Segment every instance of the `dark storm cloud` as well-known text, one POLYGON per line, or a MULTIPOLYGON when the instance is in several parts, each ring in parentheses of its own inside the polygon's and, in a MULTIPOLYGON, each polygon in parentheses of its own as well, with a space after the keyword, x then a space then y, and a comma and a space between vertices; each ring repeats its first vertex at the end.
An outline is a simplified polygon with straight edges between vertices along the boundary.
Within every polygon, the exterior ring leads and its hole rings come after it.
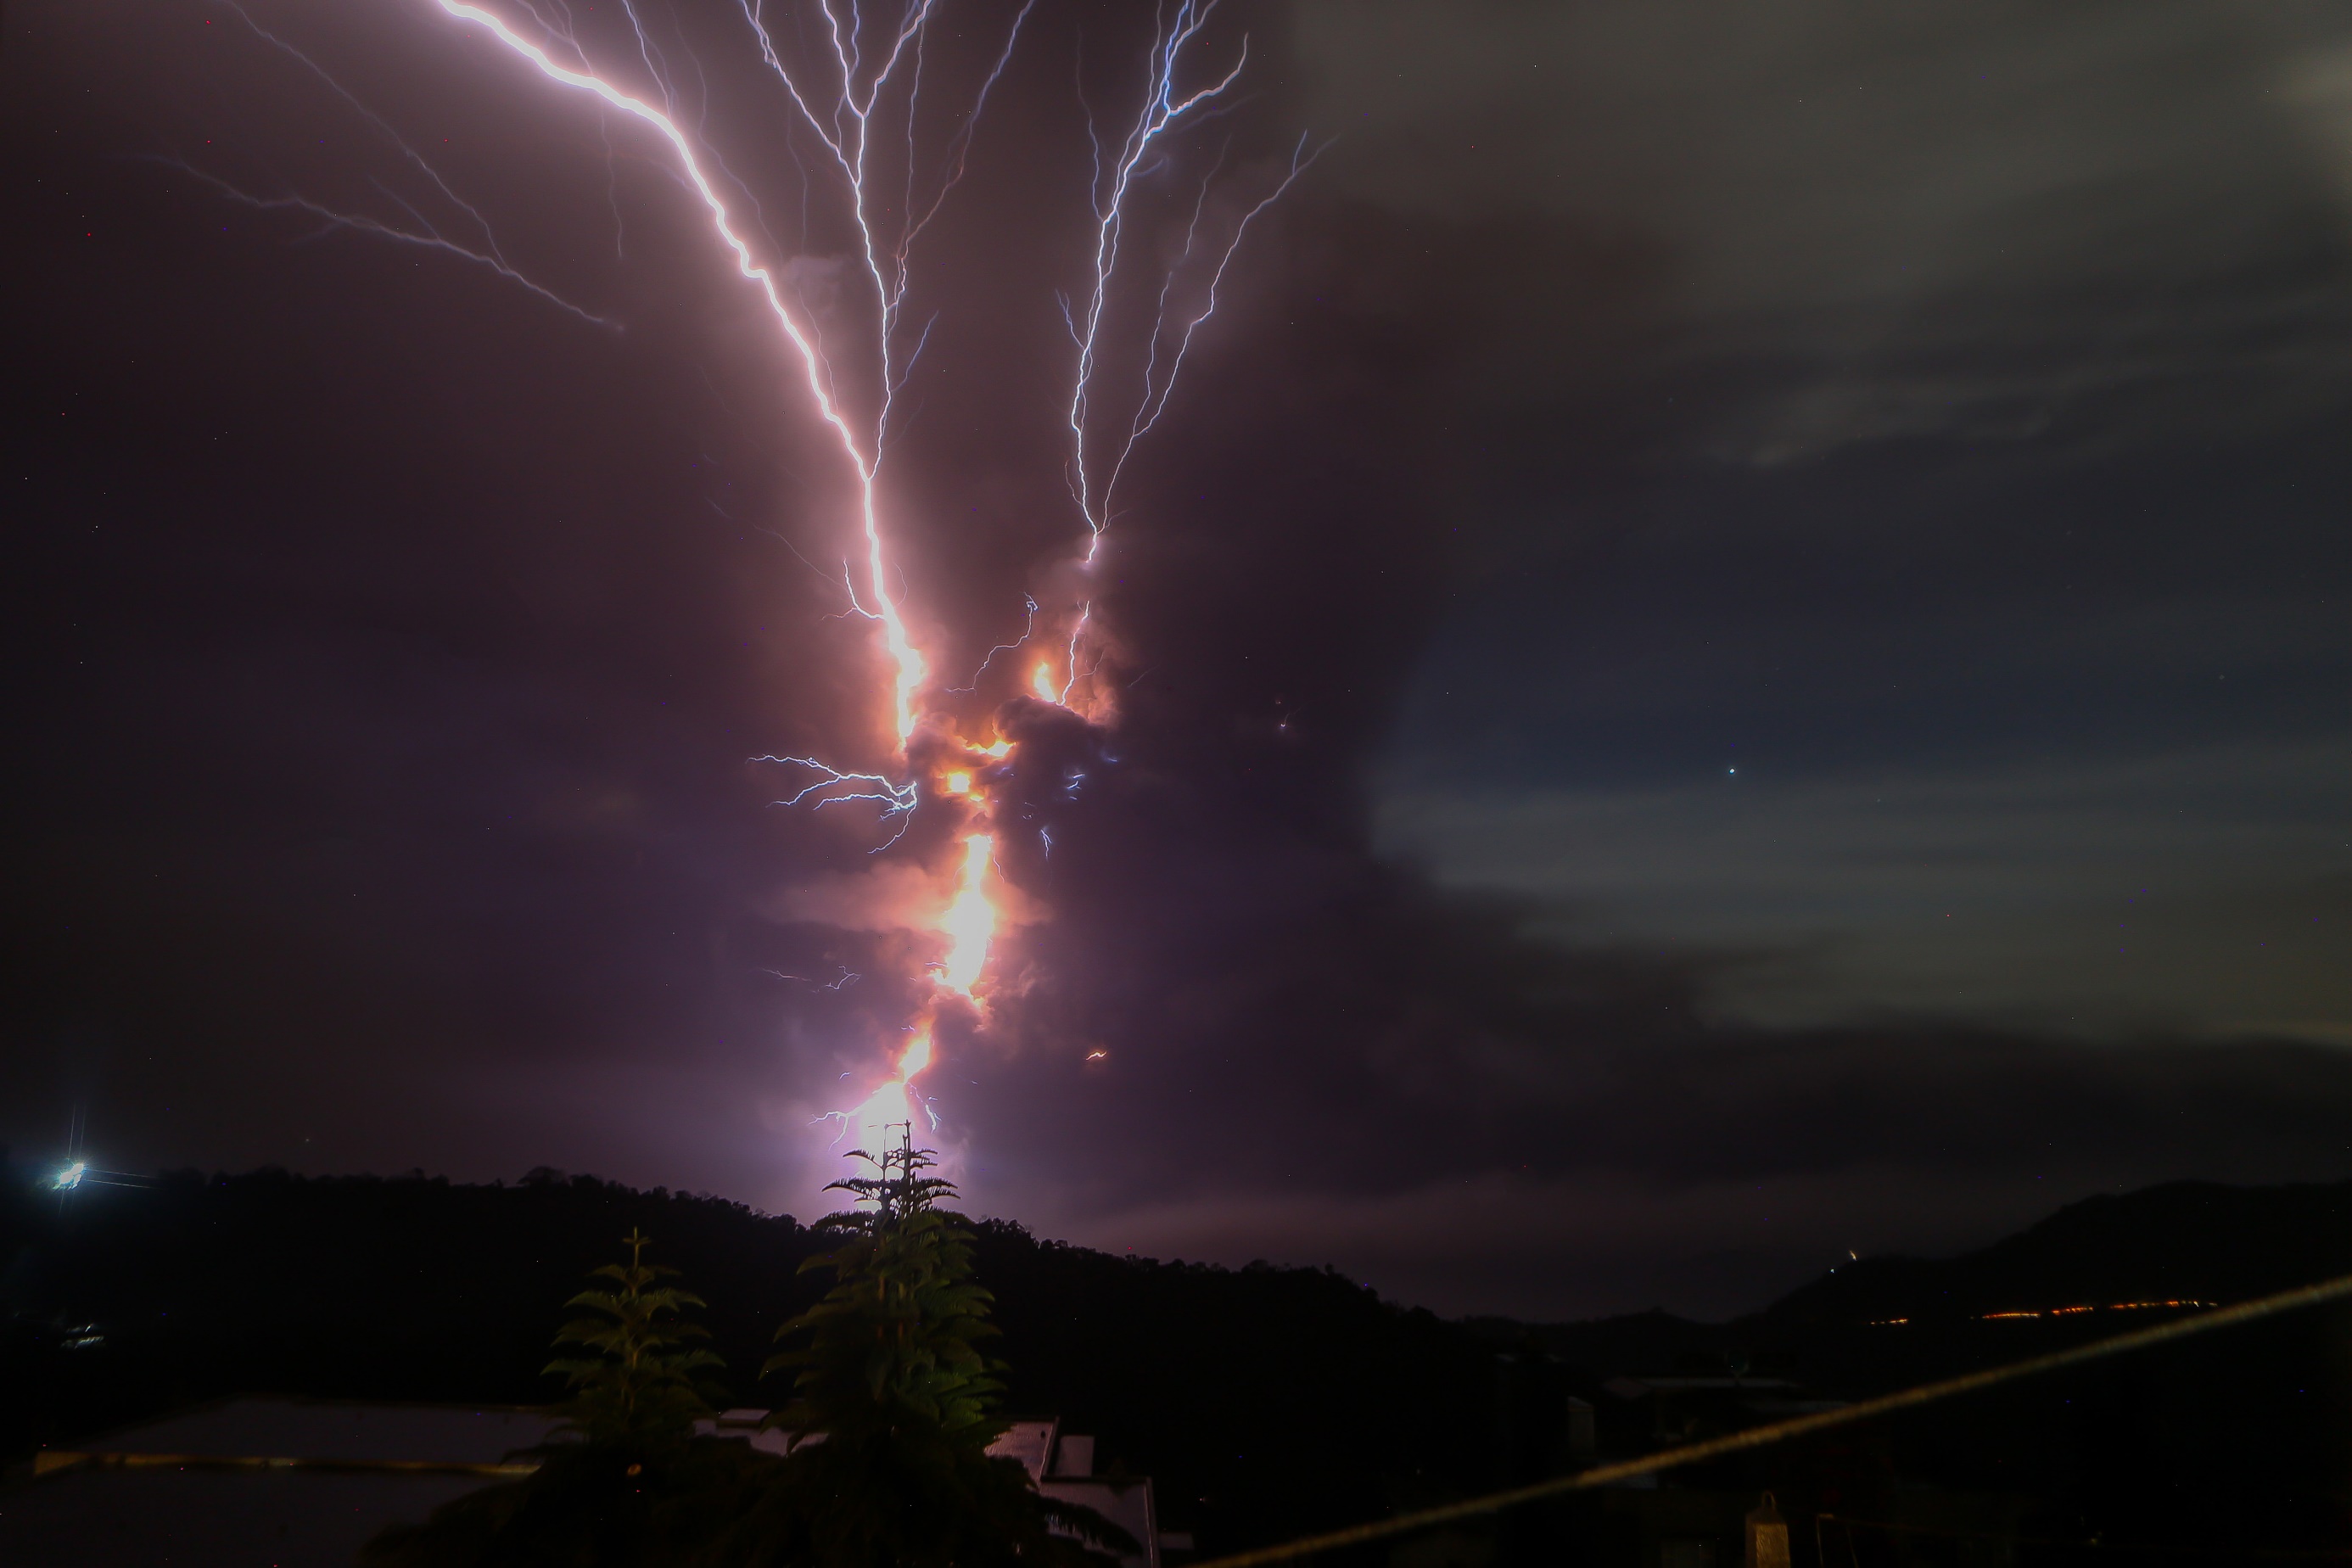
POLYGON ((1129 770, 1093 816, 1070 813, 1055 837, 1103 883, 1090 889, 1073 872, 1046 883, 1061 918, 1025 944, 1038 987, 1014 1015, 1030 1030, 1014 1058, 940 1091, 951 1114, 976 1126, 971 1179, 995 1203, 1102 1245, 1168 1254, 1327 1258, 1417 1299, 1456 1309, 1504 1302, 1527 1312, 1592 1310, 1656 1300, 1724 1311, 1806 1277, 1845 1250, 1966 1244, 2026 1220, 2064 1193, 2137 1184, 2174 1172, 2225 1172, 2242 1180, 2312 1178, 2342 1166, 2352 1067, 2336 1051, 2290 1043, 2077 1042, 1895 1020, 1833 1029, 1759 1031, 1708 1022, 1708 999, 1753 954, 1561 948, 1529 939, 1528 908, 1436 899, 1407 879, 1295 842, 1190 833, 1166 801, 1115 798, 1152 784, 1129 770))
MULTIPOLYGON (((1410 288, 1441 392, 1401 419, 1451 426, 1446 478, 1413 505, 1467 537, 1452 579, 1409 572, 1413 592, 1343 627, 1307 618, 1293 668, 1366 668, 1416 652, 1397 730, 1320 741, 1349 760, 1296 792, 1347 826, 1370 747, 1380 841, 1451 884, 1517 895, 1518 919, 1488 921, 1355 879, 1361 862, 1241 848, 1220 880, 1191 841, 1120 884, 1184 891, 1150 925, 1153 961, 1104 951, 1124 913, 1068 921, 1056 934, 1094 943, 1062 971, 1133 976, 1149 999, 1056 1032, 1129 1043, 1152 1118, 1197 1125, 1163 1166, 1106 1095, 1083 1233, 1113 1243, 1228 1255, 1269 1234, 1449 1300, 1660 1298, 1726 1307, 1853 1247, 1979 1237, 2067 1192, 2183 1173, 2332 1173, 2348 1152, 2332 1128, 2345 1068, 2326 1048, 2155 1043, 2167 1035, 2346 1037, 2343 588, 2341 415, 2347 390, 2341 30, 2317 11, 2259 21, 2198 5, 2085 8, 2052 20, 2001 7, 1927 7, 1897 16, 1672 7, 1307 7, 1297 66, 1318 119, 1350 127, 1321 189, 1356 205, 1346 219, 1429 268, 1409 286, 1358 262, 1316 273, 1325 300, 1410 288), (1739 1017, 1836 1027, 1763 1035, 1739 1017), (1548 975, 1530 935, 1568 944, 1548 975)), ((1023 1190, 1033 1206, 1070 1191, 1061 1165, 1023 1190)))
MULTIPOLYGON (((553 152, 534 117, 484 121, 495 91, 444 91, 468 68, 387 13, 303 36, 319 58, 392 117, 448 133, 446 174, 499 224, 510 255, 636 325, 625 333, 587 326, 466 262, 238 207, 171 166, 177 156, 269 193, 317 176, 320 198, 429 198, 394 147, 300 68, 219 15, 132 8, 15 17, 50 53, 17 50, 16 194, 35 239, 17 255, 17 344, 14 437, 22 458, 14 617, 26 746, 16 768, 29 1011, 12 1055, 27 1136, 48 1133, 52 1071, 117 1108, 97 1123, 166 1159, 495 1168, 546 1128, 464 1081, 488 1057, 547 1079, 603 1056, 664 1058, 708 1026, 714 916, 751 896, 769 795, 741 759, 808 743, 837 701, 835 597, 767 527, 804 458, 772 378, 730 377, 749 313, 720 289, 707 319, 675 310, 661 282, 616 268, 593 121, 553 152), (799 711, 751 713, 804 669, 799 711)), ((722 269, 693 251, 682 264, 694 293, 722 269)), ((638 1150, 672 1132, 641 1125, 638 1150)))
MULTIPOLYGON (((1780 950, 1735 998, 1751 1016, 1822 1017, 1878 1005, 2016 1017, 2046 1026, 2276 1027, 2340 1040, 2352 1014, 2340 958, 2346 875, 2339 754, 2347 680, 2339 422, 2347 391, 2345 36, 2338 17, 2288 6, 2252 16, 2193 5, 2077 8, 2060 20, 1998 7, 1928 7, 1865 19, 1708 17, 1670 7, 1472 12, 1470 55, 1528 73, 1425 105, 1422 125, 1510 130, 1478 200, 1591 211, 1599 200, 1672 237, 1671 352, 1692 414, 1635 503, 1581 504, 1564 528, 1556 494, 1507 497, 1518 532, 1434 641, 1386 766, 1384 840, 1463 879, 1550 899, 1572 930, 1780 950), (1566 73, 1558 111, 1538 113, 1528 81, 1566 73), (1595 118, 1651 131, 1641 142, 1599 134, 1595 118)), ((1375 159, 1360 176, 1395 203, 1463 202, 1398 177, 1407 160, 1375 159)), ((1331 29, 1327 48, 1377 52, 1374 29, 1331 29)))
MULTIPOLYGON (((1251 16, 1265 93, 1222 127, 1244 153, 1309 127, 1345 135, 1245 251, 1166 424, 1141 452, 1105 573, 1123 721, 1108 734, 1018 704, 1020 826, 1003 853, 1034 907, 1001 951, 1009 992, 992 1032, 954 1039, 931 1085, 975 1201, 1084 1241, 1196 1256, 1329 1260, 1434 1305, 1556 1313, 1649 1302, 1733 1309, 1854 1248, 1972 1241, 2090 1188, 2169 1177, 2341 1174, 2352 1068, 2307 1043, 2213 1043, 2215 1028, 2340 1023, 2339 824, 2343 470, 2322 437, 2343 409, 2347 46, 2326 15, 2188 5, 1741 14, 1698 6, 1312 6, 1251 16), (2137 1007, 2061 952, 2128 882, 2173 898, 2137 1007), (2321 921, 2267 990, 2210 953, 2299 898, 2321 921), (2043 1030, 2060 1003, 2169 1031, 2087 1041, 2043 1030), (1912 931, 1973 892, 1966 937, 1912 931)), ((744 758, 854 746, 871 700, 829 565, 842 553, 838 478, 762 323, 655 158, 408 12, 270 16, 435 158, 520 265, 622 329, 588 326, 476 265, 240 208, 156 157, 334 201, 430 200, 399 154, 296 63, 198 12, 53 6, 12 16, 12 198, 37 237, 16 261, 14 447, 29 502, 10 546, 18 762, 7 1136, 36 1140, 79 1092, 128 1161, 515 1172, 543 1162, 808 1209, 814 1114, 904 1017, 905 938, 876 915, 872 818, 772 811, 782 780, 744 758)), ((898 485, 913 612, 976 663, 1070 531, 1055 427, 1060 319, 1041 269, 1077 239, 1083 138, 1070 99, 1074 12, 1041 21, 938 237, 969 269, 945 291, 898 485)), ((688 16, 714 129, 776 249, 819 277, 843 237, 793 237, 799 178, 715 6, 688 16)))
MULTIPOLYGON (((1329 177, 1391 210, 1456 220, 1535 213, 1574 218, 1604 234, 1643 233, 1662 249, 1658 295, 1666 319, 1695 331, 1672 343, 1683 363, 1750 356, 1776 363, 1716 449, 1780 461, 1835 444, 1937 431, 2028 434, 2075 402, 2192 367, 2204 375, 2260 357, 2273 397, 2341 384, 2332 353, 2294 328, 2343 312, 2333 268, 2343 235, 2345 28, 2326 7, 2284 5, 2249 14, 2189 0, 2181 4, 2083 5, 2055 18, 2019 5, 1932 5, 1862 16, 1815 5, 1738 14, 1706 5, 1306 5, 1299 15, 1318 118, 1351 124, 1351 153, 1329 177)), ((1531 321, 1559 310, 1558 297, 1523 302, 1531 321)), ((2245 412, 2209 403, 2203 421, 2245 412)))

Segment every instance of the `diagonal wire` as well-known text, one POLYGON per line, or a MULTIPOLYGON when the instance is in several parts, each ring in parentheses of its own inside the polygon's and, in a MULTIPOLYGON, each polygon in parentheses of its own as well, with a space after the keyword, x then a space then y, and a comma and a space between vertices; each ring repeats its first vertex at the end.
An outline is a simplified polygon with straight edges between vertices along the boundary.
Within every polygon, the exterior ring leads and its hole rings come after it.
POLYGON ((1254 1568, 1387 1538, 1732 1453, 1769 1445, 2056 1370, 2352 1296, 2352 1274, 2062 1351, 1756 1427, 1629 1460, 1602 1465, 1549 1480, 1202 1562, 1195 1568, 1254 1568))

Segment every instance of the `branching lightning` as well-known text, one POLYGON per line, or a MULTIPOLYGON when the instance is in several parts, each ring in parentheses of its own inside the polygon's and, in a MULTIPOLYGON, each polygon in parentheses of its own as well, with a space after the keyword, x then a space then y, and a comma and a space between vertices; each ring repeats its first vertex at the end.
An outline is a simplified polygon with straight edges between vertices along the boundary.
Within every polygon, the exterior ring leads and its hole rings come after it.
POLYGON ((878 448, 864 445, 833 388, 828 363, 815 344, 814 328, 797 318, 786 303, 774 270, 758 261, 688 137, 669 114, 594 74, 575 41, 566 40, 581 58, 580 69, 562 65, 541 46, 523 37, 498 15, 466 0, 434 0, 450 16, 475 23, 551 79, 595 95, 605 103, 651 127, 673 148, 680 169, 704 205, 719 238, 734 257, 739 275, 756 286, 797 358, 820 417, 835 434, 858 482, 859 521, 866 554, 868 593, 856 601, 858 610, 878 622, 894 674, 892 710, 898 742, 902 750, 917 727, 919 695, 927 672, 926 662, 913 646, 898 605, 887 590, 888 562, 875 494, 878 448))
POLYGON ((815 806, 864 801, 881 805, 880 821, 899 823, 890 838, 872 851, 877 854, 898 841, 919 801, 919 786, 912 781, 899 782, 877 773, 843 772, 815 759, 794 756, 761 755, 752 762, 793 765, 811 770, 816 776, 799 790, 773 803, 787 807, 807 804, 815 806))
POLYGON ((463 212, 479 234, 472 242, 451 235, 412 204, 376 181, 377 189, 414 220, 414 229, 364 214, 343 211, 299 195, 261 196, 177 158, 165 161, 231 200, 257 211, 302 213, 320 221, 328 229, 340 229, 442 252, 488 269, 583 321, 607 327, 618 324, 572 301, 521 271, 505 255, 489 223, 478 207, 457 194, 436 167, 389 123, 304 50, 262 26, 231 0, 226 6, 255 36, 303 67, 400 153, 450 204, 463 212))
POLYGON ((969 685, 946 689, 954 694, 964 695, 978 690, 980 682, 998 654, 1015 651, 1026 645, 1034 634, 1040 607, 1034 596, 1024 597, 1025 617, 1022 635, 1013 642, 996 645, 990 649, 975 670, 969 685))
POLYGON ((330 229, 338 228, 446 253, 490 269, 569 313, 595 325, 611 327, 618 324, 568 300, 517 269, 499 253, 494 242, 478 250, 446 234, 412 205, 387 191, 386 195, 414 217, 419 226, 415 231, 369 216, 333 209, 299 195, 259 197, 185 162, 173 160, 174 166, 233 201, 257 211, 299 212, 318 219, 330 229))
POLYGON ((1212 84, 1181 95, 1177 82, 1187 51, 1216 9, 1216 0, 1181 0, 1171 18, 1155 34, 1147 59, 1148 88, 1139 109, 1106 168, 1103 143, 1095 138, 1093 272, 1084 310, 1069 320, 1077 359, 1068 413, 1073 487, 1090 537, 1085 560, 1091 566, 1110 521, 1110 500, 1128 459, 1164 411, 1194 334, 1215 308, 1216 289, 1253 221, 1288 190, 1317 156, 1301 138, 1278 184, 1244 213, 1221 248, 1201 307, 1171 330, 1170 291, 1200 247, 1201 222, 1215 169, 1202 180, 1182 254, 1163 274, 1148 341, 1140 395, 1123 429, 1098 437, 1094 418, 1107 311, 1118 267, 1129 193, 1162 140, 1223 98, 1239 79, 1246 63, 1246 40, 1229 69, 1212 84), (1098 445, 1107 473, 1097 488, 1089 461, 1098 445), (1159 364, 1163 344, 1169 345, 1165 370, 1159 364))
MULTIPOLYGON (((1038 700, 1067 708, 1104 660, 1089 593, 1051 612, 1029 597, 1021 637, 991 648, 966 688, 939 686, 903 616, 880 482, 899 402, 938 319, 910 310, 918 246, 962 179, 989 100, 1004 79, 1037 0, 1022 0, 967 100, 942 116, 928 103, 925 48, 948 0, 899 0, 887 19, 869 18, 856 0, 814 0, 815 45, 797 51, 782 47, 765 0, 735 0, 760 58, 824 153, 802 167, 803 213, 818 174, 856 233, 858 366, 844 361, 786 260, 763 260, 746 230, 766 231, 755 199, 701 132, 682 123, 667 58, 633 0, 622 0, 637 63, 658 89, 658 104, 592 60, 563 0, 518 0, 526 26, 476 0, 431 0, 443 15, 474 28, 544 80, 583 95, 602 110, 635 121, 661 141, 740 278, 757 290, 854 482, 861 570, 842 574, 851 613, 875 625, 885 671, 880 703, 893 770, 842 768, 808 755, 753 759, 803 771, 783 806, 873 805, 890 836, 874 853, 898 844, 926 801, 953 813, 956 856, 938 879, 941 902, 908 917, 936 942, 929 999, 919 1006, 887 1077, 856 1110, 826 1113, 847 1135, 937 1112, 912 1086, 931 1062, 942 1007, 985 1018, 989 960, 1002 924, 997 846, 1007 827, 992 797, 1013 744, 1001 736, 966 734, 950 699, 972 693, 999 657, 1032 644, 1051 623, 1055 654, 1032 662, 1024 684, 1038 700), (948 126, 928 158, 922 152, 925 127, 948 126), (756 208, 750 225, 735 209, 734 189, 756 208)), ((1246 37, 1226 63, 1202 73, 1194 64, 1217 0, 1157 0, 1137 110, 1112 143, 1087 119, 1092 151, 1089 248, 1077 290, 1059 293, 1074 353, 1066 407, 1067 473, 1081 543, 1072 559, 1082 582, 1097 562, 1129 459, 1165 413, 1189 351, 1250 227, 1315 161, 1304 139, 1250 201, 1212 211, 1226 163, 1223 153, 1192 192, 1180 254, 1138 293, 1121 263, 1136 192, 1173 165, 1172 141, 1226 107, 1249 59, 1246 37), (1133 348, 1108 352, 1137 312, 1119 300, 1144 301, 1133 348)), ((444 249, 482 264, 587 320, 599 320, 511 267, 476 213, 383 121, 299 51, 257 26, 254 30, 319 74, 480 225, 483 245, 462 244, 415 213, 416 231, 295 198, 257 198, 206 174, 222 193, 255 206, 298 208, 331 225, 444 249)), ((1108 718, 1107 694, 1080 710, 1093 721, 1108 718)))

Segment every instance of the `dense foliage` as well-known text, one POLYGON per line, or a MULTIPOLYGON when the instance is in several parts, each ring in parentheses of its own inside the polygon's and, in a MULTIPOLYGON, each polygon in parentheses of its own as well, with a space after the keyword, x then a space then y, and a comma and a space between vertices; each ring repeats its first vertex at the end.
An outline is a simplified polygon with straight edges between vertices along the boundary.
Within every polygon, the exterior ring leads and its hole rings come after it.
MULTIPOLYGON (((1752 1368, 1848 1397, 2112 1331, 2102 1313, 2053 1320, 1945 1321, 1938 1313, 2168 1295, 2225 1300, 2352 1268, 2352 1184, 2253 1189, 2185 1184, 2080 1205, 2000 1247, 1944 1263, 1846 1268, 1767 1313, 1713 1326, 1653 1314, 1582 1325, 1454 1324, 1391 1305, 1330 1270, 1221 1268, 1118 1257, 1042 1240, 1002 1221, 971 1226, 974 1281, 989 1289, 1007 1408, 1099 1435, 1103 1468, 1155 1477, 1163 1528, 1194 1531, 1205 1551, 1245 1546, 1474 1490, 1557 1463, 1560 1405, 1570 1394, 1599 1402, 1609 1445, 1610 1373, 1752 1368)), ((721 1201, 541 1172, 516 1186, 464 1186, 418 1177, 305 1179, 268 1172, 58 1196, 19 1180, 0 1188, 0 1453, 19 1459, 30 1449, 234 1391, 412 1400, 544 1402, 547 1335, 583 1273, 611 1258, 614 1239, 640 1226, 711 1304, 702 1314, 739 1404, 782 1402, 751 1379, 779 1324, 809 1310, 837 1279, 801 1267, 845 1238, 721 1201)), ((1947 1407, 1887 1426, 1878 1458, 1888 1476, 2042 1497, 2058 1515, 2052 1531, 2227 1535, 2255 1510, 2276 1545, 2327 1539, 2351 1500, 2352 1321, 2315 1312, 1947 1407)), ((1758 1477, 1792 1508, 1822 1494, 1792 1473, 1758 1477)), ((1865 1507, 1849 1478, 1843 1510, 1865 1507)))
POLYGON ((977 1342, 998 1332, 986 1320, 992 1297, 972 1279, 972 1231, 962 1219, 936 1206, 954 1191, 948 1182, 921 1174, 932 1163, 928 1153, 904 1147, 882 1154, 876 1176, 845 1179, 832 1185, 853 1194, 859 1205, 820 1220, 816 1231, 837 1245, 803 1262, 802 1272, 830 1272, 836 1281, 820 1300, 780 1328, 777 1340, 802 1342, 768 1359, 762 1373, 793 1373, 792 1402, 772 1420, 792 1431, 824 1431, 839 1439, 911 1427, 934 1427, 950 1441, 983 1448, 1003 1428, 990 1418, 1002 1385, 977 1342))
POLYGON ((929 1157, 904 1145, 881 1158, 878 1176, 839 1183, 858 1203, 816 1227, 839 1244, 802 1265, 835 1276, 826 1296, 777 1331, 797 1347, 772 1358, 766 1371, 795 1373, 793 1402, 769 1423, 791 1437, 782 1454, 707 1430, 712 1411, 698 1376, 723 1363, 702 1344, 709 1331, 685 1315, 703 1299, 669 1280, 677 1270, 645 1262, 647 1237, 634 1227, 625 1240, 629 1259, 593 1271, 605 1283, 575 1294, 556 1343, 578 1350, 547 1365, 572 1391, 556 1437, 534 1450, 540 1468, 527 1478, 486 1488, 440 1507, 425 1524, 387 1529, 363 1557, 363 1568, 1108 1568, 1139 1544, 1092 1511, 1043 1497, 1017 1461, 990 1458, 999 1384, 973 1342, 987 1334, 988 1293, 973 1282, 970 1227, 938 1205, 953 1188, 922 1174, 929 1157))
POLYGON ((985 1452, 1005 1425, 996 1415, 1000 1366, 982 1356, 977 1342, 996 1333, 987 1321, 992 1296, 972 1279, 972 1233, 963 1219, 937 1206, 954 1193, 946 1181, 924 1175, 931 1157, 904 1143, 870 1160, 877 1173, 835 1182, 856 1204, 819 1222, 815 1231, 835 1244, 801 1267, 834 1277, 825 1296, 777 1331, 789 1348, 768 1360, 765 1374, 792 1373, 792 1398, 767 1424, 795 1439, 790 1458, 767 1473, 760 1501, 728 1534, 720 1559, 748 1568, 800 1563, 903 1565, 907 1568, 1110 1568, 1109 1552, 1134 1553, 1139 1544, 1092 1511, 1040 1496, 1019 1464, 985 1452))
POLYGON ((721 1357, 692 1342, 709 1340, 709 1329, 683 1318, 686 1310, 708 1305, 693 1292, 657 1282, 678 1270, 643 1261, 648 1237, 634 1227, 623 1243, 630 1248, 628 1264, 607 1264, 593 1272, 611 1280, 617 1289, 589 1289, 574 1296, 567 1305, 591 1314, 567 1322, 557 1333, 556 1344, 578 1346, 593 1354, 558 1357, 543 1370, 564 1377, 572 1394, 564 1408, 568 1431, 587 1443, 654 1442, 689 1432, 695 1421, 715 1414, 696 1374, 724 1365, 721 1357))
POLYGON ((696 1375, 722 1363, 698 1343, 709 1331, 684 1316, 701 1298, 661 1280, 677 1270, 644 1262, 648 1237, 634 1226, 625 1239, 629 1260, 593 1271, 612 1285, 581 1290, 566 1305, 583 1313, 558 1330, 555 1343, 584 1352, 558 1358, 543 1370, 564 1378, 572 1395, 561 1408, 566 1418, 552 1440, 531 1451, 540 1467, 529 1477, 484 1488, 442 1506, 421 1526, 394 1525, 362 1554, 362 1568, 638 1568, 656 1563, 684 1565, 707 1557, 714 1540, 714 1521, 741 1516, 755 1498, 761 1459, 740 1443, 695 1436, 696 1422, 712 1414, 696 1375))
MULTIPOLYGON (((509 1185, 468 1185, 425 1178, 307 1178, 269 1171, 235 1176, 173 1175, 152 1189, 86 1191, 66 1205, 21 1183, 0 1189, 0 1364, 13 1397, 0 1403, 0 1456, 236 1392, 430 1401, 544 1403, 548 1335, 562 1304, 633 1226, 644 1228, 701 1296, 730 1403, 762 1405, 781 1397, 753 1379, 781 1323, 816 1303, 829 1281, 801 1264, 833 1247, 814 1227, 722 1200, 541 1172, 509 1185), (66 1349, 85 1322, 100 1330, 101 1345, 66 1349)), ((1236 1268, 1119 1257, 1036 1238, 1015 1224, 984 1220, 971 1226, 976 1280, 990 1290, 1009 1414, 1061 1416, 1070 1430, 1097 1434, 1100 1468, 1155 1478, 1164 1527, 1194 1532, 1207 1549, 1354 1521, 1404 1496, 1457 1495, 1486 1480, 1493 1352, 1479 1337, 1324 1269, 1236 1268)))

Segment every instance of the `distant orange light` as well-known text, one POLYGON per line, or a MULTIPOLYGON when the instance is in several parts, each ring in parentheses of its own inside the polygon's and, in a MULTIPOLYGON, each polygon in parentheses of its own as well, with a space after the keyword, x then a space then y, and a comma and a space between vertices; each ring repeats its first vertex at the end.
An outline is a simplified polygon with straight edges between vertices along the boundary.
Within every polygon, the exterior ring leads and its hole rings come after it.
POLYGON ((1009 741, 1001 739, 984 749, 985 755, 1000 759, 1009 754, 1013 748, 1013 743, 1009 741))
POLYGON ((2020 1310, 1982 1314, 1979 1321, 1993 1321, 2075 1315, 2101 1310, 2116 1311, 2210 1307, 2215 1303, 2201 1300, 2168 1299, 2111 1303, 2104 1306, 2097 1304, 2076 1304, 2043 1310, 2020 1310))

